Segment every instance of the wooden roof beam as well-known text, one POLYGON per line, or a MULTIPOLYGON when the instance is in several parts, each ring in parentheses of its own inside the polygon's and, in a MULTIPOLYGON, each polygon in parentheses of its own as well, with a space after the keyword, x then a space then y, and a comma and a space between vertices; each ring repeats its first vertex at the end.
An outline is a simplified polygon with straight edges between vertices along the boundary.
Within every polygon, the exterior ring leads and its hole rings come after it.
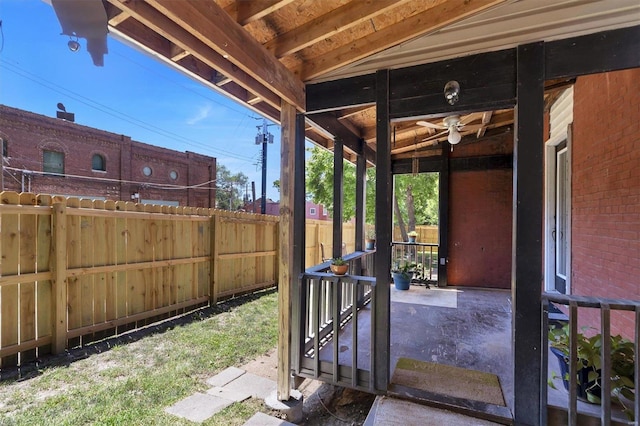
POLYGON ((481 122, 482 126, 478 129, 476 136, 478 139, 484 136, 485 133, 487 128, 486 126, 490 123, 493 112, 491 111, 487 111, 483 113, 481 122))
POLYGON ((509 0, 448 0, 395 24, 391 25, 315 58, 311 58, 306 62, 312 65, 305 68, 304 64, 297 74, 302 76, 302 81, 308 81, 323 74, 374 54, 419 36, 436 31, 446 26, 488 9, 504 3, 509 0))
POLYGON ((155 9, 166 16, 205 44, 219 55, 230 62, 299 110, 304 111, 305 107, 305 88, 303 83, 214 2, 205 2, 198 0, 185 0, 178 2, 170 0, 147 0, 155 9))
POLYGON ((331 11, 285 33, 281 34, 263 45, 278 58, 290 55, 317 42, 328 38, 335 34, 357 25, 404 3, 409 0, 378 0, 366 2, 353 1, 331 11))
POLYGON ((244 71, 234 66, 219 54, 211 49, 191 34, 186 31, 177 24, 149 5, 144 2, 131 2, 127 0, 108 0, 113 4, 130 14, 134 19, 186 51, 208 65, 230 78, 243 88, 260 96, 274 108, 279 109, 281 103, 279 97, 244 71))
POLYGON ((256 1, 236 0, 224 9, 237 23, 243 26, 262 18, 291 3, 296 0, 268 0, 256 1))
POLYGON ((130 17, 131 16, 127 13, 125 12, 121 12, 116 15, 115 16, 110 18, 108 22, 108 25, 115 27, 130 17))

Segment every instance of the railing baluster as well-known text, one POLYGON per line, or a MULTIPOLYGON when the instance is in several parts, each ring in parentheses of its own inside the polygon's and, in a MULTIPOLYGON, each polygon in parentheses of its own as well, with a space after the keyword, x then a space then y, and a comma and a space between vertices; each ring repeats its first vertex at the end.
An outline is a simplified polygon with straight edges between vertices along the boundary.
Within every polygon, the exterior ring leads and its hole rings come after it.
POLYGON ((577 335, 578 307, 577 302, 571 300, 570 304, 569 327, 570 331, 569 338, 569 415, 569 426, 577 426, 577 335))
MULTIPOLYGON (((320 318, 321 306, 319 306, 320 300, 320 285, 316 286, 314 286, 313 297, 313 305, 317 307, 314 311, 313 320, 314 348, 313 352, 314 358, 314 377, 319 378, 320 364, 319 350, 320 346, 320 318)), ((318 284, 322 281, 319 280, 318 284)))
POLYGON ((333 316, 333 378, 334 382, 340 382, 339 367, 339 354, 340 346, 339 342, 340 320, 341 315, 340 314, 342 290, 342 278, 338 278, 332 282, 333 287, 333 305, 334 309, 333 316))
POLYGON ((601 306, 601 384, 601 424, 604 426, 609 426, 611 423, 611 350, 610 325, 610 309, 608 304, 604 303, 601 306))

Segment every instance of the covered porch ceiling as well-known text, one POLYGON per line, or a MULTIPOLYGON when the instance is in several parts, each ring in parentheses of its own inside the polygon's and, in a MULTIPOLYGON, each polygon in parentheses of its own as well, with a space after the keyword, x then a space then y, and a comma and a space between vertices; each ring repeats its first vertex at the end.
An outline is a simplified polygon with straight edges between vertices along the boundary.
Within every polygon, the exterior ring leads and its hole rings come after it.
MULTIPOLYGON (((282 101, 295 106, 299 112, 307 112, 306 88, 309 84, 371 74, 382 68, 394 69, 507 48, 534 41, 549 41, 606 30, 638 25, 640 21, 640 3, 636 0, 405 0, 148 0, 144 1, 104 0, 110 33, 142 49, 224 95, 279 123, 282 101)), ((391 157, 398 158, 438 155, 448 132, 432 128, 441 124, 445 114, 435 116, 393 120, 391 157), (418 119, 432 123, 432 127, 417 124, 418 119)), ((466 125, 461 128, 462 143, 471 143, 493 134, 511 130, 515 118, 511 109, 469 111, 459 117, 466 125)), ((329 112, 340 124, 340 130, 365 141, 370 154, 376 150, 376 117, 374 104, 366 103, 329 112)), ((306 138, 331 150, 336 135, 312 115, 307 117, 306 138)), ((552 81, 546 83, 546 97, 550 99, 568 82, 552 81)), ((346 146, 344 152, 347 159, 353 160, 355 153, 346 146)))

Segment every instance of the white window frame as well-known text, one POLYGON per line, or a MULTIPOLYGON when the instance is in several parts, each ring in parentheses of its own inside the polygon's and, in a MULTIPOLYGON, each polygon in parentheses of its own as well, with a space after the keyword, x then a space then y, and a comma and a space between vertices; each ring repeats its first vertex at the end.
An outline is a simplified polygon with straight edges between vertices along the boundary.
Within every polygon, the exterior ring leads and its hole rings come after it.
POLYGON ((309 213, 311 216, 315 216, 317 212, 315 207, 310 207, 309 212, 309 213))
POLYGON ((566 132, 559 133, 546 141, 545 146, 545 228, 544 275, 545 291, 550 292, 557 292, 555 285, 555 272, 556 252, 554 235, 556 210, 557 208, 555 200, 556 188, 556 174, 557 166, 556 147, 566 141, 567 159, 568 163, 566 189, 566 194, 569 204, 567 222, 567 231, 565 236, 567 245, 566 268, 566 294, 571 294, 571 222, 571 184, 572 180, 571 171, 572 158, 571 137, 571 124, 568 124, 566 132))

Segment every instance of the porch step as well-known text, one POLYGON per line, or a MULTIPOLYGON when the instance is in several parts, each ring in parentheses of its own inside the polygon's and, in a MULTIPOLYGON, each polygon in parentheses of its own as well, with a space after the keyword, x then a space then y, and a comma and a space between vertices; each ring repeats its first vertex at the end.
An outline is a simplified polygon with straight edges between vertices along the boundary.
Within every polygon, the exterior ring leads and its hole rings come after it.
POLYGON ((488 426, 501 424, 448 410, 424 405, 405 400, 387 396, 378 396, 375 401, 364 423, 364 426, 377 426, 396 425, 400 424, 408 426, 422 426, 435 425, 440 426, 444 425, 451 426, 488 426))

